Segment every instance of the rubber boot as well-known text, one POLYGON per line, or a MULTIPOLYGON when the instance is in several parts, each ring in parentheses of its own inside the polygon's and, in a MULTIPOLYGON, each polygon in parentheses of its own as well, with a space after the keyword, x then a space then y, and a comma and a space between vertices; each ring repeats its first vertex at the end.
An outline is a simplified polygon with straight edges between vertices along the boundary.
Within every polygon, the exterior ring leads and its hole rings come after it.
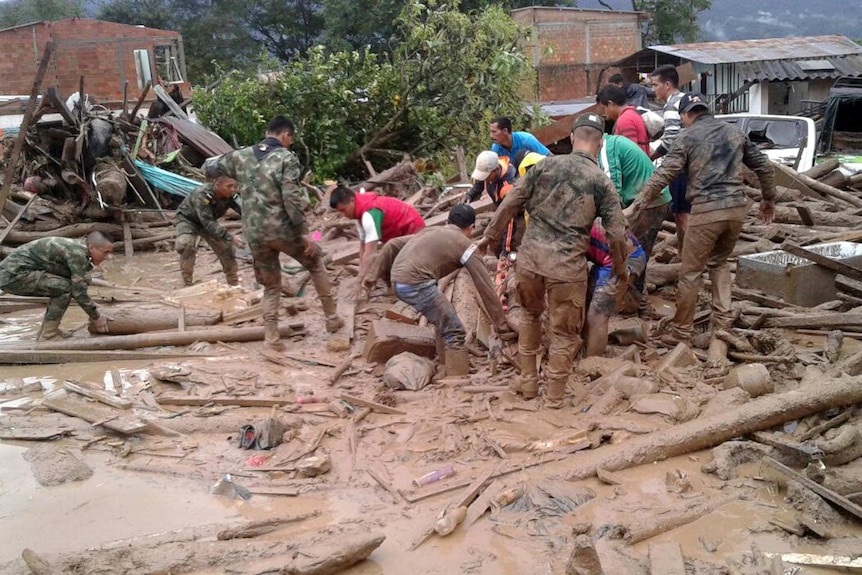
POLYGON ((447 348, 444 355, 445 361, 446 377, 468 376, 470 373, 469 351, 465 348, 447 348))
POLYGON ((567 382, 567 378, 565 379, 549 379, 546 387, 544 399, 544 406, 551 409, 559 409, 564 406, 564 402, 567 382))
POLYGON ((538 376, 537 358, 541 336, 541 321, 530 321, 522 315, 524 320, 520 326, 519 339, 519 360, 521 373, 516 383, 509 388, 520 393, 526 399, 532 399, 538 396, 539 385, 538 376))
POLYGON ((42 325, 37 339, 41 341, 72 337, 72 333, 59 329, 60 320, 45 320, 42 325))
POLYGON ((563 407, 567 383, 572 371, 572 363, 567 353, 558 353, 549 353, 547 369, 548 381, 545 392, 544 405, 549 408, 556 409, 563 407))
POLYGON ((186 288, 193 285, 193 278, 192 276, 183 274, 182 278, 183 282, 183 284, 186 288))
POLYGON ((226 271, 226 280, 229 286, 238 286, 239 284, 238 273, 235 271, 231 273, 226 271))
POLYGON ((281 340, 278 323, 276 322, 267 322, 265 325, 265 342, 266 346, 275 351, 285 351, 285 345, 281 340))

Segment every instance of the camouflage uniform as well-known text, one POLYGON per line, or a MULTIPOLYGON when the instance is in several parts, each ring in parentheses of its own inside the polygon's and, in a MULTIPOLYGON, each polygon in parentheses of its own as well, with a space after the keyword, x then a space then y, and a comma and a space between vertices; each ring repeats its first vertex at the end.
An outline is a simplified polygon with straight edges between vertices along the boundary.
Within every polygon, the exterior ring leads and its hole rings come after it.
POLYGON ((33 241, 18 248, 0 263, 0 289, 8 293, 25 296, 37 296, 50 298, 44 322, 60 322, 73 298, 93 321, 99 317, 99 311, 87 292, 87 288, 91 280, 90 271, 93 266, 87 247, 80 242, 72 239, 59 237, 48 237, 33 241))
POLYGON ((316 245, 311 256, 305 253, 306 246, 303 236, 309 232, 304 212, 309 203, 307 195, 298 185, 301 169, 298 157, 273 138, 266 138, 261 143, 228 153, 217 161, 218 172, 238 180, 243 202, 243 232, 254 258, 255 278, 264 287, 263 306, 263 317, 267 335, 267 343, 277 345, 279 339, 277 327, 282 280, 279 253, 285 253, 297 261, 310 272, 311 278, 326 315, 328 328, 334 326, 337 318, 335 300, 331 292, 331 286, 323 263, 322 250, 316 245))
POLYGON ((772 200, 776 194, 771 165, 767 157, 735 126, 708 115, 702 115, 680 134, 662 164, 644 186, 636 202, 639 208, 649 205, 678 173, 688 170, 687 200, 693 205, 681 257, 682 261, 678 281, 676 314, 673 321, 673 337, 680 340, 689 339, 693 334, 693 323, 702 272, 708 268, 712 285, 713 325, 722 328, 729 328, 732 322, 731 297, 731 276, 727 261, 734 248, 748 211, 749 200, 743 189, 742 164, 756 172, 759 179, 764 200, 772 200))
POLYGON ((584 318, 587 281, 587 252, 593 220, 598 216, 602 216, 616 269, 625 265, 626 253, 625 222, 618 195, 612 184, 593 159, 584 153, 574 152, 569 155, 548 157, 533 167, 507 195, 496 211, 485 233, 490 245, 496 245, 510 219, 524 208, 531 216, 519 251, 516 272, 518 296, 522 307, 519 341, 519 352, 521 359, 521 377, 516 389, 528 397, 534 397, 539 389, 536 359, 541 338, 541 317, 544 310, 546 293, 549 307, 548 399, 551 406, 561 405, 574 358, 581 344, 580 334, 584 318))
POLYGON ((238 268, 231 234, 216 221, 230 208, 242 214, 237 195, 226 199, 216 198, 214 184, 206 184, 197 188, 187 196, 178 208, 175 222, 177 233, 175 248, 180 255, 180 267, 185 285, 191 285, 193 276, 197 247, 197 236, 202 237, 210 246, 219 259, 229 284, 238 285, 238 268))

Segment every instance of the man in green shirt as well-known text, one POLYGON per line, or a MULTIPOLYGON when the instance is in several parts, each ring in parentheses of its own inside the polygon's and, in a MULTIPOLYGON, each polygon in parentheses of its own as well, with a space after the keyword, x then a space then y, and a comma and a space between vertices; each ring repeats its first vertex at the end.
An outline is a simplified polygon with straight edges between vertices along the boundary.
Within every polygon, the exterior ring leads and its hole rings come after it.
MULTIPOLYGON (((647 154, 635 143, 623 136, 605 135, 603 145, 598 158, 598 164, 611 180, 618 192, 623 207, 628 208, 635 200, 640 189, 653 174, 655 167, 647 154)), ((629 229, 639 242, 649 260, 657 235, 670 210, 672 200, 669 190, 666 186, 657 198, 635 218, 630 217, 628 211, 624 212, 629 218, 629 229)), ((643 295, 646 270, 635 281, 635 289, 643 295)), ((648 307, 646 297, 642 297, 641 311, 648 312, 648 307)))

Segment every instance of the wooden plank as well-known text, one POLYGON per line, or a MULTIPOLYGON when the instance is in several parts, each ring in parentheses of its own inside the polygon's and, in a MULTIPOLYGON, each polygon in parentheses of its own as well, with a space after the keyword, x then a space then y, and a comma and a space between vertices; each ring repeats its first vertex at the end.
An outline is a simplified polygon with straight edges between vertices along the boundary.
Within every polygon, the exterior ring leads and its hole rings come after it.
POLYGON ((29 208, 35 201, 38 197, 38 195, 34 194, 8 225, 3 230, 0 234, 0 244, 2 244, 5 240, 8 235, 20 220, 29 208))
POLYGON ((862 269, 834 260, 822 255, 793 244, 786 242, 782 245, 781 249, 786 252, 813 262, 818 265, 855 280, 862 280, 862 269))
POLYGON ((762 460, 765 464, 779 472, 788 478, 794 480, 828 501, 840 507, 857 518, 862 519, 862 508, 848 499, 834 491, 823 486, 794 471, 770 457, 766 456, 762 460))
POLYGON ((806 226, 814 226, 815 224, 814 220, 808 207, 801 205, 797 205, 796 208, 797 212, 802 220, 803 224, 806 226))
POLYGON ((262 304, 255 304, 247 309, 229 314, 224 314, 222 322, 228 325, 234 325, 236 324, 254 320, 262 317, 262 304))
POLYGON ((73 363, 88 363, 126 361, 161 360, 180 358, 198 358, 213 357, 208 354, 190 354, 182 352, 171 353, 124 351, 66 351, 44 350, 7 350, 0 348, 0 365, 16 364, 21 365, 39 365, 73 363))
POLYGON ((188 116, 177 103, 168 94, 161 85, 157 84, 153 86, 153 90, 156 95, 168 108, 175 116, 181 119, 188 119, 188 116))
POLYGON ((340 394, 339 398, 356 406, 372 408, 371 409, 380 413, 391 414, 404 415, 407 413, 379 403, 346 394, 340 394))
POLYGON ((377 472, 377 471, 370 467, 367 467, 365 471, 370 476, 382 487, 388 492, 395 498, 396 502, 404 500, 402 494, 397 490, 377 472))
POLYGON ((256 407, 269 407, 295 404, 295 400, 287 398, 265 397, 213 397, 209 398, 189 397, 169 397, 161 396, 156 398, 156 402, 160 405, 185 406, 206 406, 210 405, 225 406, 256 407))
MULTIPOLYGON (((38 105, 38 98, 48 65, 52 57, 55 46, 54 41, 50 41, 45 44, 39 63, 26 108, 5 173, 2 186, 0 190, 0 213, 4 209, 10 192, 14 176, 27 134, 38 105)), ((10 230, 11 224, 5 229, 10 230)))
POLYGON ((43 441, 61 437, 67 435, 72 431, 68 429, 56 427, 31 429, 29 428, 12 428, 0 430, 0 440, 38 441, 43 441))
POLYGON ((115 419, 108 420, 113 414, 110 408, 86 402, 66 396, 50 394, 43 399, 42 405, 50 409, 73 417, 77 417, 91 423, 105 421, 101 425, 109 430, 126 435, 139 433, 147 429, 147 424, 132 416, 119 416, 115 419))
MULTIPOLYGON (((112 407, 120 409, 131 409, 133 405, 132 401, 128 399, 111 395, 104 391, 100 390, 84 385, 80 385, 72 381, 66 380, 63 385, 64 389, 98 401, 112 407)), ((115 382, 115 386, 120 387, 118 382, 115 382)))
POLYGON ((784 562, 797 565, 822 566, 856 571, 862 570, 862 557, 856 557, 829 555, 820 555, 797 553, 792 553, 780 554, 767 552, 763 554, 768 558, 778 557, 784 562))
POLYGON ((685 566, 679 543, 672 541, 665 541, 663 542, 652 542, 649 546, 650 573, 657 575, 686 575, 685 566))
POLYGON ((150 90, 152 85, 150 81, 147 81, 141 92, 137 101, 134 107, 130 113, 128 117, 131 121, 136 116, 150 90))

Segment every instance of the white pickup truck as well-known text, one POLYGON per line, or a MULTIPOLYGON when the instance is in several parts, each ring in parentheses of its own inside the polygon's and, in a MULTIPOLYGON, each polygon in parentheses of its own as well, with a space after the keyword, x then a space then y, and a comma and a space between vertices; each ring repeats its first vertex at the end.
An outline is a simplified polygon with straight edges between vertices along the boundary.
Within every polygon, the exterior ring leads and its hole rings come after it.
POLYGON ((817 158, 817 134, 815 122, 809 118, 796 116, 770 115, 741 113, 737 114, 717 115, 716 117, 735 124, 772 160, 793 167, 798 159, 797 171, 802 172, 814 166, 817 158))

